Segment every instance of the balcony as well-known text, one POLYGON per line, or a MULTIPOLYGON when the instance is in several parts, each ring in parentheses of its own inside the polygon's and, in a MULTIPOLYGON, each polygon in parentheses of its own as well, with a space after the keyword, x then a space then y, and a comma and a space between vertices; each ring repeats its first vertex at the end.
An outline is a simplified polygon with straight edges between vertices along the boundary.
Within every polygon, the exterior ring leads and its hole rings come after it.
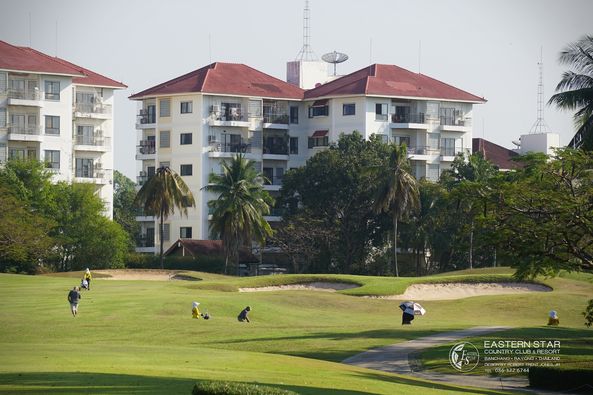
POLYGON ((146 110, 140 110, 140 111, 137 116, 138 118, 136 125, 136 129, 143 129, 154 128, 156 125, 156 113, 150 112, 146 110))
POLYGON ((151 214, 145 213, 143 209, 141 208, 136 208, 134 211, 135 216, 135 220, 138 222, 154 222, 156 218, 156 217, 151 214))
POLYGON ((246 159, 254 160, 258 158, 252 153, 252 148, 251 139, 243 140, 239 143, 223 143, 218 141, 211 138, 209 145, 209 157, 214 158, 230 158, 234 157, 237 153, 241 153, 245 154, 246 159))
POLYGON ((8 140, 15 141, 29 141, 40 142, 44 139, 41 133, 41 127, 38 125, 30 126, 12 125, 8 125, 8 140))
POLYGON ((391 114, 391 122, 390 127, 394 129, 418 129, 425 130, 429 128, 428 120, 424 113, 406 113, 402 114, 391 114))
POLYGON ((105 152, 109 150, 111 146, 111 140, 109 137, 77 135, 74 138, 74 149, 77 150, 89 151, 98 152, 105 152))
POLYGON ((462 132, 467 132, 471 130, 471 119, 467 118, 467 119, 462 116, 458 117, 440 116, 439 119, 441 130, 445 131, 462 132))
POLYGON ((80 169, 76 168, 75 171, 75 177, 74 182, 82 182, 98 184, 107 184, 108 182, 106 172, 100 169, 97 169, 90 171, 86 169, 80 169))
POLYGON ((440 155, 440 149, 428 146, 409 146, 411 147, 407 147, 407 152, 409 156, 435 156, 440 155))
POLYGON ((263 121, 266 125, 267 124, 288 125, 289 121, 289 117, 288 113, 266 113, 265 108, 264 106, 264 110, 263 121))
POLYGON ((39 89, 35 88, 36 89, 7 89, 6 94, 8 100, 7 104, 10 105, 26 106, 43 107, 41 92, 40 94, 39 89))
POLYGON ((141 140, 139 145, 137 147, 136 160, 154 160, 156 155, 156 151, 155 140, 141 140))
POLYGON ((150 237, 146 235, 141 235, 136 238, 136 247, 139 248, 146 248, 155 247, 155 242, 154 237, 150 237))
POLYGON ((288 137, 267 136, 264 132, 263 151, 263 159, 276 160, 288 160, 289 150, 288 141, 288 137))
POLYGON ((249 117, 246 111, 243 111, 239 103, 223 103, 219 105, 214 105, 210 106, 209 121, 210 126, 246 127, 250 127, 249 117))
POLYGON ((74 108, 74 113, 75 117, 84 118, 110 119, 112 112, 112 106, 110 105, 109 105, 96 102, 92 103, 75 103, 74 108))

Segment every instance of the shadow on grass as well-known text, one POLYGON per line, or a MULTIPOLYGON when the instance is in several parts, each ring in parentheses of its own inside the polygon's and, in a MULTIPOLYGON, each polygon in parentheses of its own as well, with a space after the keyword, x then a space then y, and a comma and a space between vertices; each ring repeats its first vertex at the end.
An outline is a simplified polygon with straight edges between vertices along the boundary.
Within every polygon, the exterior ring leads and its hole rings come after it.
MULTIPOLYGON (((445 329, 447 328, 440 328, 437 330, 405 330, 393 329, 338 333, 334 332, 319 332, 300 335, 289 336, 250 338, 248 342, 252 345, 259 342, 275 342, 284 341, 289 346, 291 341, 302 340, 312 340, 321 339, 337 341, 343 341, 353 339, 387 339, 386 345, 390 345, 398 342, 402 342, 453 330, 459 330, 459 328, 445 329)), ((297 352, 280 350, 273 350, 273 354, 280 354, 289 355, 335 362, 340 362, 349 357, 360 352, 366 351, 369 349, 353 350, 324 350, 320 349, 315 351, 297 352)), ((247 342, 243 339, 237 339, 233 340, 225 340, 223 344, 239 344, 247 342)), ((376 348, 382 346, 373 346, 369 348, 376 348)), ((196 342, 196 346, 202 343, 196 342)))
MULTIPOLYGON (((173 378, 95 373, 69 372, 34 372, 32 373, 8 373, 0 374, 0 394, 114 394, 118 395, 133 394, 191 394, 193 387, 200 379, 173 378)), ((256 383, 265 386, 271 386, 294 391, 300 394, 357 395, 364 395, 369 393, 363 392, 325 388, 270 384, 266 383, 256 383)))

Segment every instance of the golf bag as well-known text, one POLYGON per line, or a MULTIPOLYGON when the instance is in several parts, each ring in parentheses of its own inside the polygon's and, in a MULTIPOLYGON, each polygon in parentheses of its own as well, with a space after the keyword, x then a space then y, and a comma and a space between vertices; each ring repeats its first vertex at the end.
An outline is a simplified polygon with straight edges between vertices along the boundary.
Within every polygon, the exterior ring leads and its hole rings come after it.
POLYGON ((88 281, 86 279, 82 279, 84 280, 81 280, 81 288, 89 290, 88 289, 88 281))
POLYGON ((415 315, 404 312, 402 315, 402 325, 410 325, 414 319, 414 316, 415 315))

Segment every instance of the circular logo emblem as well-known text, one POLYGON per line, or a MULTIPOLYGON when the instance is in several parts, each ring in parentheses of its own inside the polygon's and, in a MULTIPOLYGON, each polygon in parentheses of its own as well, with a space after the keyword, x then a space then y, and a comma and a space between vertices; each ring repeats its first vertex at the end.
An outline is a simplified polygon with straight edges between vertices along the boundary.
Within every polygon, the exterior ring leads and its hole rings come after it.
POLYGON ((479 361, 479 351, 472 343, 468 342, 463 342, 455 344, 451 348, 449 354, 449 360, 451 365, 457 370, 461 372, 468 372, 474 369, 478 365, 479 361))

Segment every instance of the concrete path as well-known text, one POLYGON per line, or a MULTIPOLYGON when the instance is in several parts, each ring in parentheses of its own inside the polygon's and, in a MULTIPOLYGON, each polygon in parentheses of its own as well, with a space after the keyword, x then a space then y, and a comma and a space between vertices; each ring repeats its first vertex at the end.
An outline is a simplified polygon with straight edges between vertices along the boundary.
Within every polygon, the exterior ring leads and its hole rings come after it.
POLYGON ((524 377, 506 377, 502 378, 486 376, 475 376, 462 373, 454 374, 444 374, 433 372, 421 371, 421 364, 417 359, 420 353, 425 349, 453 342, 466 337, 473 337, 509 329, 511 327, 495 326, 488 327, 475 327, 464 330, 442 333, 367 351, 344 360, 343 363, 376 370, 408 375, 440 383, 453 384, 487 389, 510 390, 527 390, 528 380, 524 377))

